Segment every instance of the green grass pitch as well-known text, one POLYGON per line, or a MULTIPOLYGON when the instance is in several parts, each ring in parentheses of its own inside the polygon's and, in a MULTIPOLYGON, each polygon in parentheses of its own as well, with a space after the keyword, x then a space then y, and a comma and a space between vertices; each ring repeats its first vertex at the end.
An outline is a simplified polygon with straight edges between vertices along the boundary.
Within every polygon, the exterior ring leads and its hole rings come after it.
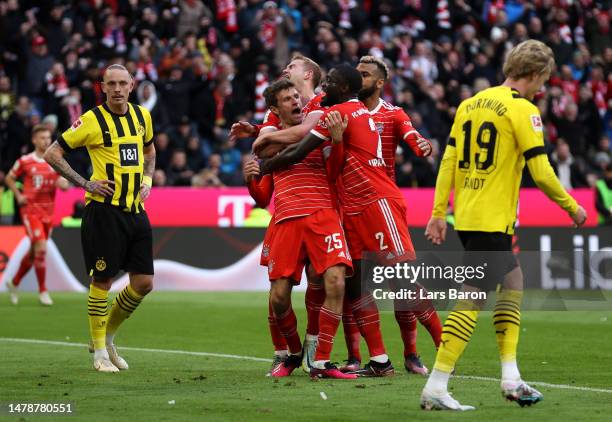
MULTIPOLYGON (((125 324, 116 338, 117 345, 133 348, 204 352, 263 358, 259 360, 143 350, 124 350, 122 354, 130 364, 130 370, 115 375, 94 372, 87 348, 60 344, 15 342, 11 338, 31 339, 83 344, 87 343, 86 296, 79 294, 54 294, 54 307, 44 308, 37 304, 37 295, 23 293, 19 307, 9 306, 7 294, 0 295, 0 404, 23 402, 34 403, 73 403, 75 413, 67 420, 127 420, 131 421, 204 420, 364 421, 369 420, 467 420, 474 421, 561 420, 584 421, 609 420, 612 413, 612 312, 524 312, 518 363, 526 380, 553 384, 535 386, 546 395, 544 401, 530 408, 522 408, 501 398, 498 382, 488 379, 470 379, 469 376, 499 378, 499 363, 490 313, 483 313, 471 342, 457 367, 458 376, 451 381, 452 392, 460 401, 478 407, 474 413, 422 412, 417 400, 426 379, 405 373, 402 367, 401 339, 392 313, 382 312, 383 332, 388 351, 397 369, 396 377, 350 381, 326 380, 313 382, 300 370, 288 378, 276 380, 264 376, 268 368, 271 348, 267 327, 266 293, 178 293, 154 292, 125 324)), ((424 361, 430 369, 435 353, 428 333, 419 325, 418 347, 424 361)), ((305 327, 303 294, 294 294, 301 334, 305 327)), ((345 358, 344 340, 340 331, 332 359, 340 361, 345 358)), ((28 415, 8 415, 5 410, 0 420, 32 420, 40 417, 28 415)), ((42 420, 59 420, 56 415, 42 420)), ((362 353, 368 353, 362 342, 362 353)))

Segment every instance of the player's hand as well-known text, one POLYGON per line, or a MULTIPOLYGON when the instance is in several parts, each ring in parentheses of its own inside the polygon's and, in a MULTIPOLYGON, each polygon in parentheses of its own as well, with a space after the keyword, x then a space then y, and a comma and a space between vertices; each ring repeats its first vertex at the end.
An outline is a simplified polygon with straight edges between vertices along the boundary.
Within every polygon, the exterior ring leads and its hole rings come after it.
POLYGON ((253 137, 257 135, 257 127, 251 123, 243 121, 240 121, 233 124, 230 130, 229 137, 229 141, 233 142, 240 138, 244 138, 253 137))
POLYGON ((27 199, 23 194, 19 193, 15 198, 19 206, 23 206, 23 205, 27 204, 27 199))
POLYGON ((140 191, 140 197, 143 202, 147 200, 150 195, 152 187, 150 185, 146 184, 141 184, 140 191))
POLYGON ((91 193, 100 195, 105 197, 114 195, 114 190, 115 182, 110 180, 91 180, 87 181, 84 187, 86 191, 91 193))
POLYGON ((252 152, 256 155, 258 155, 270 142, 268 138, 265 133, 260 135, 259 135, 252 145, 252 152))
POLYGON ((432 147, 430 142, 426 139, 422 137, 419 137, 416 142, 417 143, 417 147, 423 152, 423 156, 426 157, 430 155, 432 151, 432 147))
POLYGON ((245 181, 245 182, 249 183, 253 178, 259 176, 260 174, 260 169, 258 161, 254 159, 250 159, 252 160, 247 161, 244 166, 243 169, 243 173, 245 181))
POLYGON ((343 141, 343 134, 348 124, 348 117, 346 114, 343 119, 341 114, 337 111, 332 111, 327 115, 325 119, 325 123, 332 139, 332 143, 337 144, 343 141))
POLYGON ((574 227, 578 228, 582 226, 586 221, 587 217, 587 213, 583 207, 579 205, 575 213, 570 215, 572 219, 574 222, 574 227))
POLYGON ((425 233, 426 238, 436 245, 439 245, 446 240, 445 239, 447 230, 447 223, 445 219, 436 217, 431 217, 428 223, 426 228, 425 233))

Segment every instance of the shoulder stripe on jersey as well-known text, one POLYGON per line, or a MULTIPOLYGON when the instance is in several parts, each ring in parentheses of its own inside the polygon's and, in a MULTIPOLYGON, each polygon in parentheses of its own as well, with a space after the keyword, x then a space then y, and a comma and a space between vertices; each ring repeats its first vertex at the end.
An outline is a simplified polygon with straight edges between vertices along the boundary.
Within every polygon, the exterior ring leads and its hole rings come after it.
POLYGON ((126 117, 127 122, 131 137, 132 136, 136 136, 137 132, 134 124, 132 116, 130 112, 130 107, 131 109, 132 105, 128 103, 128 112, 125 117, 126 117))
POLYGON ((450 146, 456 147, 456 142, 455 138, 451 137, 450 137, 447 145, 450 146))
POLYGON ((511 90, 512 94, 512 98, 523 98, 520 94, 516 89, 513 89, 511 90))
POLYGON ((127 205, 127 195, 129 187, 129 181, 130 177, 129 173, 124 173, 122 174, 121 175, 121 191, 120 196, 118 200, 119 207, 123 210, 127 205))
POLYGON ((112 147, 112 143, 111 134, 107 123, 99 107, 94 107, 92 111, 100 127, 102 134, 103 142, 105 147, 112 147))
POLYGON ((327 140, 326 141, 330 139, 331 138, 327 137, 314 129, 311 129, 310 133, 323 140, 327 140))
POLYGON ((58 139, 57 140, 58 143, 62 148, 65 152, 69 152, 73 150, 72 149, 67 143, 64 139, 62 135, 59 135, 58 139))
POLYGON ((132 213, 136 213, 136 205, 141 183, 140 180, 140 173, 135 173, 134 176, 134 182, 133 197, 133 201, 131 209, 132 213))
MULTIPOLYGON (((117 135, 120 139, 121 138, 125 136, 125 132, 123 126, 121 122, 120 116, 117 115, 113 113, 110 113, 114 124, 116 129, 117 135)), ((128 113, 129 115, 129 110, 128 113)))
MULTIPOLYGON (((137 119, 142 127, 146 129, 144 117, 142 111, 140 110, 140 106, 136 105, 133 105, 133 106, 137 119)), ((144 140, 144 136, 143 134, 143 138, 144 140)))
MULTIPOLYGON (((106 163, 106 171, 107 179, 110 181, 114 181, 114 164, 112 163, 106 163)), ((110 196, 106 196, 104 202, 108 204, 112 203, 112 201, 114 194, 110 196)))
POLYGON ((546 154, 546 151, 544 146, 536 146, 524 152, 525 161, 535 157, 539 155, 546 154))

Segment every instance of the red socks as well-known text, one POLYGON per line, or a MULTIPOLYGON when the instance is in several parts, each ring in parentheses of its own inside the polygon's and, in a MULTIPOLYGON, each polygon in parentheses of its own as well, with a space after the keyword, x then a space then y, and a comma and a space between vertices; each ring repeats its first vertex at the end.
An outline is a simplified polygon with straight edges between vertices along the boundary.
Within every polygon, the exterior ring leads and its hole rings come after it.
POLYGON ((319 313, 326 297, 323 283, 312 283, 308 282, 305 297, 305 303, 307 314, 307 334, 315 336, 319 334, 319 313))
POLYGON ((354 317, 361 333, 367 344, 370 356, 378 356, 386 353, 380 328, 380 321, 378 309, 372 295, 368 293, 355 300, 351 304, 354 317))
POLYGON ((276 321, 279 329, 282 335, 285 339, 291 354, 297 354, 301 352, 302 344, 297 329, 297 321, 296 316, 291 306, 281 315, 275 315, 276 321))
POLYGON ((348 353, 348 359, 353 358, 361 361, 360 348, 361 335, 358 327, 353 315, 349 299, 345 298, 344 302, 342 320, 344 332, 344 335, 348 353))
POLYGON ((269 328, 271 336, 275 351, 283 351, 288 349, 287 343, 280 331, 274 315, 272 307, 269 301, 269 311, 268 318, 269 328))
POLYGON ((31 253, 28 252, 22 259, 18 270, 13 279, 13 284, 17 287, 20 283, 24 276, 25 276, 32 266, 33 262, 31 253))
MULTIPOLYGON (((413 312, 416 317, 419 321, 429 332, 437 349, 440 343, 442 331, 442 325, 435 309, 430 299, 424 299, 419 302, 416 309, 413 312)), ((418 284, 415 284, 417 291, 421 290, 426 291, 423 287, 418 284)), ((420 291, 417 297, 422 297, 426 294, 421 295, 420 291)))
POLYGON ((315 355, 315 361, 329 361, 333 343, 342 315, 334 312, 324 307, 322 307, 320 311, 318 343, 315 355))
POLYGON ((39 251, 35 253, 34 260, 34 267, 39 287, 39 292, 41 293, 47 291, 46 284, 46 251, 42 250, 44 251, 39 251))
POLYGON ((399 326, 402 340, 404 345, 404 358, 410 354, 417 354, 416 343, 417 334, 416 325, 417 319, 412 311, 404 311, 395 309, 395 318, 399 326))

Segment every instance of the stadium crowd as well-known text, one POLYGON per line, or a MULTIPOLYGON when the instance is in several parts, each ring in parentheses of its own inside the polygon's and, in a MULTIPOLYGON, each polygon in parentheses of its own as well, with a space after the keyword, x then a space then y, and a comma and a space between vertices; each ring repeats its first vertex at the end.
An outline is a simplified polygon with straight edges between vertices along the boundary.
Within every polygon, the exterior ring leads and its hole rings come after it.
MULTIPOLYGON (((318 62, 325 70, 344 61, 356 65, 361 55, 384 56, 392 72, 384 98, 404 108, 421 134, 433 141, 432 156, 418 159, 408 148, 399 148, 396 157, 397 182, 401 186, 434 186, 437 169, 458 103, 484 88, 503 82, 501 67, 506 51, 528 37, 544 41, 553 49, 558 68, 537 101, 543 118, 550 158, 565 188, 592 187, 611 161, 612 109, 612 39, 610 2, 587 0, 475 0, 310 0, 306 1, 220 0, 56 0, 52 1, 0 0, 0 184, 17 157, 32 149, 29 130, 39 122, 49 125, 55 134, 66 129, 79 115, 103 100, 100 84, 102 70, 111 63, 124 63, 138 82, 130 101, 143 105, 152 113, 157 154, 155 186, 243 186, 242 163, 249 156, 252 139, 228 142, 229 129, 236 120, 261 121, 265 111, 262 93, 269 82, 275 80, 296 50, 318 62)), ((90 163, 85 150, 71 156, 70 164, 85 177, 90 175, 90 163)))

